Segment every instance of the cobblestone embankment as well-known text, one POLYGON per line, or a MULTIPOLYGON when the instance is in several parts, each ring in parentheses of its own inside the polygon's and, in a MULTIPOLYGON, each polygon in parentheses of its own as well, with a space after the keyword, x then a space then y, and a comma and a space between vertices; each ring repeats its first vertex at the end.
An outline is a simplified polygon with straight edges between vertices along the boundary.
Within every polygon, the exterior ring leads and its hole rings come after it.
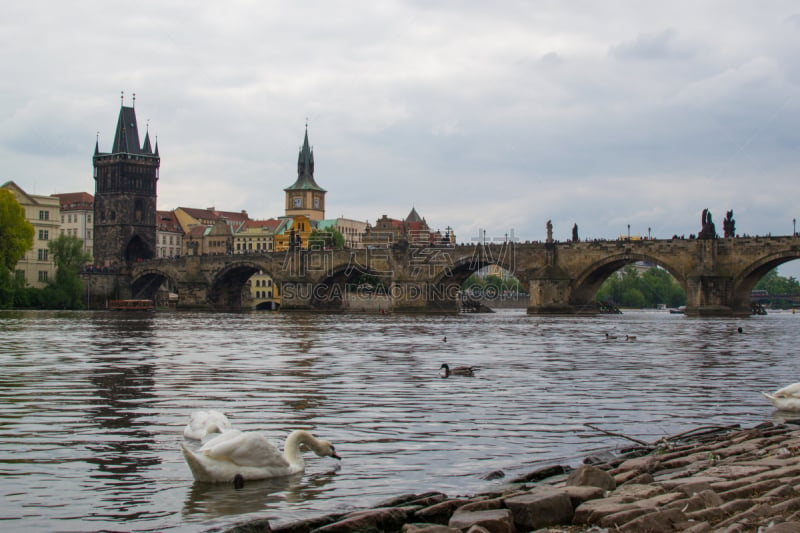
POLYGON ((735 427, 698 430, 656 445, 639 447, 606 461, 589 458, 578 468, 559 466, 542 469, 511 481, 501 491, 468 497, 452 497, 439 493, 400 496, 367 510, 323 517, 271 528, 267 521, 254 521, 231 528, 228 533, 278 532, 283 533, 340 533, 361 532, 449 533, 582 532, 723 532, 800 533, 800 427, 793 421, 782 424, 767 423, 745 430, 735 427))

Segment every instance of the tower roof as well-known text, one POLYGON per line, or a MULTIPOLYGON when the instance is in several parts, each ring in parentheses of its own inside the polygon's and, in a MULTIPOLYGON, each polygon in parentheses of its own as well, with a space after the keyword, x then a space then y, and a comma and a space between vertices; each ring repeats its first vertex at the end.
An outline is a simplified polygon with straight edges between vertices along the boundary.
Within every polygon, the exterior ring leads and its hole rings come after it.
MULTIPOLYGON (((110 153, 120 153, 150 155, 158 155, 156 147, 155 153, 152 149, 148 131, 145 137, 144 144, 140 145, 137 121, 134 107, 121 106, 115 133, 114 142, 110 153)), ((99 155, 99 143, 96 143, 95 154, 99 155)))
POLYGON ((285 191, 300 190, 311 190, 323 192, 327 192, 316 183, 314 179, 314 166, 313 151, 310 147, 308 139, 308 131, 306 126, 304 142, 298 157, 298 176, 296 182, 285 189, 285 191))
POLYGON ((419 215, 414 207, 412 207, 412 209, 406 218, 406 222, 422 222, 423 220, 419 215))

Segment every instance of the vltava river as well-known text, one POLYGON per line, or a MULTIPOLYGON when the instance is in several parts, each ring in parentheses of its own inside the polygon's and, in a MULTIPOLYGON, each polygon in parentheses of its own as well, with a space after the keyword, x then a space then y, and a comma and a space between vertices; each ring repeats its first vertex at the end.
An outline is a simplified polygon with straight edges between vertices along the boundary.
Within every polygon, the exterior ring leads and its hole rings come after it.
POLYGON ((800 360, 797 356, 800 316, 786 312, 745 319, 694 319, 662 312, 636 312, 591 318, 533 317, 517 309, 488 315, 442 316, 382 315, 156 313, 143 315, 96 312, 0 312, 0 399, 0 473, 3 479, 0 524, 4 529, 34 531, 198 531, 262 517, 278 523, 379 502, 400 493, 439 490, 455 496, 491 489, 502 481, 483 481, 484 474, 501 468, 509 477, 549 464, 577 464, 583 456, 603 448, 628 446, 631 442, 592 431, 584 423, 649 441, 709 423, 754 425, 777 415, 759 392, 800 380, 800 360), (198 408, 223 410, 240 429, 261 431, 280 444, 291 429, 306 428, 334 442, 343 462, 307 455, 307 471, 300 479, 248 483, 244 488, 195 484, 178 448, 189 413, 198 408), (480 366, 475 377, 440 379, 437 372, 442 362, 480 366), (625 334, 638 336, 635 342, 623 341, 625 334), (606 331, 622 338, 606 341, 606 331))

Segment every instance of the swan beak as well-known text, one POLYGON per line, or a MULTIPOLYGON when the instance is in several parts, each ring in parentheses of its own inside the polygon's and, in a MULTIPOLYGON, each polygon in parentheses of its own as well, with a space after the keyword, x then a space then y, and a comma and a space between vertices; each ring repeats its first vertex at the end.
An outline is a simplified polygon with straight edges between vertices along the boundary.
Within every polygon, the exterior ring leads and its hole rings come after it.
POLYGON ((341 457, 335 452, 333 452, 330 456, 336 459, 341 461, 341 457))

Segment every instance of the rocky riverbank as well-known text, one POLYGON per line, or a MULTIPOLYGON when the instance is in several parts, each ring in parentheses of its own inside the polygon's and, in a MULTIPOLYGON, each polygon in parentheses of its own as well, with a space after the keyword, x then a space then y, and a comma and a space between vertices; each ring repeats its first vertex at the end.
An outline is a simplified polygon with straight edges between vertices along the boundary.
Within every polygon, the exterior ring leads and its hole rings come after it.
POLYGON ((229 529, 229 533, 277 532, 284 533, 340 533, 363 532, 448 533, 467 532, 476 533, 553 532, 716 532, 735 533, 744 532, 777 533, 800 532, 800 427, 796 420, 780 424, 767 423, 748 429, 733 427, 700 428, 651 445, 644 443, 612 458, 587 458, 580 467, 558 466, 541 469, 511 481, 501 491, 467 497, 453 497, 440 493, 404 495, 362 511, 331 515, 272 528, 266 520, 246 523, 229 529))

